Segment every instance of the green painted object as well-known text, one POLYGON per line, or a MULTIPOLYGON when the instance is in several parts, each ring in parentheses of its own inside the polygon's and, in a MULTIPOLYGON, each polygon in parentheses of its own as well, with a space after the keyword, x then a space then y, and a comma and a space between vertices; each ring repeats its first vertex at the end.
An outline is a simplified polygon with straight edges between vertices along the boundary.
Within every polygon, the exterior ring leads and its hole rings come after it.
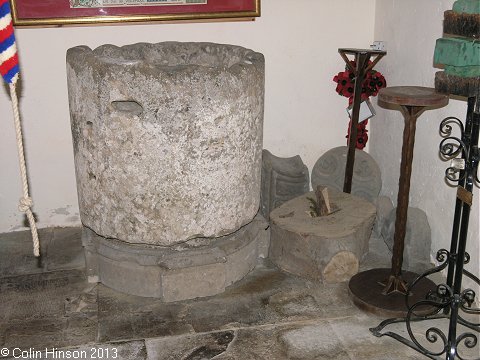
POLYGON ((469 39, 451 38, 442 38, 437 40, 434 55, 434 63, 437 64, 445 65, 445 72, 449 74, 464 77, 473 77, 480 76, 480 43, 469 39))
POLYGON ((479 77, 480 75, 480 66, 462 66, 464 67, 455 66, 445 65, 445 72, 450 75, 454 75, 465 78, 470 77, 479 77))
POLYGON ((458 13, 479 14, 480 14, 480 0, 458 0, 454 3, 453 7, 453 11, 458 13))

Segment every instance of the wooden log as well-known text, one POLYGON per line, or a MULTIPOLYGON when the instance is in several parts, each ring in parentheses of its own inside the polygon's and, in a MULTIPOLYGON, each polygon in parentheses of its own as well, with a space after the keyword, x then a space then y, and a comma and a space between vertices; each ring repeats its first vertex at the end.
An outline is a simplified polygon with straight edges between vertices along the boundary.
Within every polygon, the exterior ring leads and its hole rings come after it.
POLYGON ((458 36, 475 39, 480 39, 480 14, 457 13, 451 10, 449 10, 444 12, 444 28, 443 30, 445 34, 453 35, 458 36))

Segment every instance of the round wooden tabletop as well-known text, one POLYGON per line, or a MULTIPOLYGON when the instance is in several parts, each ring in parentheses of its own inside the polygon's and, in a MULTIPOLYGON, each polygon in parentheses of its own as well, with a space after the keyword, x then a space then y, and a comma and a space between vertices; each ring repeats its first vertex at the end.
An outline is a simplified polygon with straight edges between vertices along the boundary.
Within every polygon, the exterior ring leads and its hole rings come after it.
POLYGON ((449 99, 447 95, 438 93, 432 88, 416 86, 397 86, 395 87, 389 87, 381 89, 378 95, 379 101, 391 104, 411 106, 429 107, 444 106, 448 104, 449 99))

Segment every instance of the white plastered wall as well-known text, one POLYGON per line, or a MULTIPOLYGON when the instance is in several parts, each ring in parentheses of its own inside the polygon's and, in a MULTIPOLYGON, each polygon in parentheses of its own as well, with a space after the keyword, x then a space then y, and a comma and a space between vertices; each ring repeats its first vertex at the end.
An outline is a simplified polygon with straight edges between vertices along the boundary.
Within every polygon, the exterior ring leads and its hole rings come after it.
MULTIPOLYGON (((442 70, 434 68, 433 57, 436 39, 442 37, 443 12, 452 9, 454 0, 381 0, 376 3, 375 32, 375 39, 387 41, 388 54, 376 69, 385 74, 389 86, 410 85, 433 87, 435 72, 442 70)), ((456 189, 444 183, 444 173, 449 164, 440 160, 438 151, 441 138, 439 134, 439 122, 447 116, 455 116, 464 121, 466 112, 466 99, 451 97, 449 105, 441 109, 428 111, 422 114, 417 123, 417 127, 410 195, 410 206, 420 208, 426 212, 432 232, 432 256, 441 248, 449 249, 450 239, 452 228, 456 189)), ((381 109, 377 105, 378 115, 371 122, 371 133, 370 152, 379 163, 383 178, 382 194, 389 196, 396 204, 404 119, 399 111, 381 109)), ((467 249, 472 258, 466 268, 478 276, 479 272, 479 191, 477 186, 474 190, 474 204, 472 208, 467 249)), ((467 286, 473 286, 473 282, 466 282, 467 286)))
MULTIPOLYGON (((121 45, 139 42, 183 41, 207 41, 241 45, 263 53, 266 59, 266 84, 264 146, 280 157, 300 154, 310 170, 320 154, 333 147, 344 145, 347 122, 345 113, 346 99, 336 95, 332 76, 343 69, 344 64, 337 52, 338 47, 368 47, 372 40, 375 0, 330 0, 326 1, 304 0, 262 0, 262 17, 253 22, 234 22, 191 24, 162 24, 57 28, 17 29, 16 33, 20 56, 23 87, 21 101, 28 168, 31 182, 31 192, 35 202, 34 211, 38 214, 40 227, 74 225, 79 223, 68 106, 65 64, 65 53, 68 48, 78 45, 87 45, 93 48, 105 43, 121 45)), ((18 199, 21 195, 12 116, 6 90, 0 90, 0 233, 22 229, 22 216, 17 210, 18 199)))

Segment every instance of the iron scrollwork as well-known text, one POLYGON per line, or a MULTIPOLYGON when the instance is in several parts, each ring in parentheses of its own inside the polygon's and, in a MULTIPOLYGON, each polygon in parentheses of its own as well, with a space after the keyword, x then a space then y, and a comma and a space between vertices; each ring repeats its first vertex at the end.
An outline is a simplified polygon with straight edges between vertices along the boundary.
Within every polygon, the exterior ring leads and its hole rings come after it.
MULTIPOLYGON (((480 309, 473 307, 477 295, 473 289, 469 288, 462 290, 462 276, 465 276, 480 286, 480 279, 463 267, 470 262, 470 255, 465 251, 469 216, 471 204, 466 203, 461 198, 457 198, 450 250, 442 249, 437 252, 436 257, 438 265, 419 276, 409 285, 405 300, 408 311, 405 318, 396 318, 384 320, 376 327, 369 330, 377 337, 388 336, 397 340, 431 359, 440 359, 442 355, 448 360, 474 360, 466 355, 468 349, 471 353, 480 354, 476 348, 479 343, 480 323, 477 319, 480 315, 480 309), (448 272, 446 283, 439 284, 436 288, 425 295, 425 300, 419 301, 412 305, 409 301, 409 296, 413 293, 416 286, 422 279, 444 270, 448 272), (409 336, 404 336, 392 331, 383 331, 386 326, 397 323, 404 323, 409 336), (419 331, 413 331, 413 325, 424 321, 433 321, 433 326, 427 326, 423 333, 424 338, 420 339, 419 331), (448 331, 442 330, 437 324, 448 321, 448 331), (457 335, 457 328, 458 324, 463 326, 463 333, 457 335)), ((443 138, 439 147, 441 159, 452 162, 445 172, 446 179, 471 194, 474 182, 479 183, 478 165, 480 157, 478 146, 480 115, 477 98, 470 98, 465 126, 457 117, 447 117, 440 124, 440 134, 443 138), (453 126, 458 127, 460 135, 455 137, 453 126)), ((480 360, 480 356, 473 359, 480 360)))

